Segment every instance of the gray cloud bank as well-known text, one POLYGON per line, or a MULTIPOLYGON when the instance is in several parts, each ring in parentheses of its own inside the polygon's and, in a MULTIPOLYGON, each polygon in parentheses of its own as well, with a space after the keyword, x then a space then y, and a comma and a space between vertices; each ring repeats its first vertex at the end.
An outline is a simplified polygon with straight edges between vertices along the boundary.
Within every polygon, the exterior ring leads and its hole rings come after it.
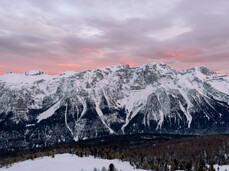
POLYGON ((219 72, 229 74, 229 24, 228 20, 229 16, 229 1, 225 0, 214 1, 210 0, 195 1, 191 0, 175 0, 171 1, 165 0, 145 0, 141 1, 137 0, 106 0, 51 0, 47 1, 43 0, 22 0, 18 1, 8 0, 0 1, 0 73, 9 70, 14 70, 19 73, 27 69, 38 68, 42 68, 51 73, 61 72, 65 70, 69 70, 69 66, 78 66, 70 69, 81 70, 86 68, 101 67, 121 63, 129 63, 135 65, 139 65, 150 62, 163 62, 176 68, 181 69, 197 66, 204 65, 219 72), (57 64, 75 64, 64 67, 57 64))

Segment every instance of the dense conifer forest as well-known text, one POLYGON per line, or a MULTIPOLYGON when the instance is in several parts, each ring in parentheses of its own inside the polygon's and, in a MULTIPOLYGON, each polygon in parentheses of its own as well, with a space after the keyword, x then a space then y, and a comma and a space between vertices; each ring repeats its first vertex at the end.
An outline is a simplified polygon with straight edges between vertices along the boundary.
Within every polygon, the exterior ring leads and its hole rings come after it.
POLYGON ((229 164, 229 135, 217 135, 195 136, 167 135, 139 134, 135 135, 119 136, 101 138, 90 140, 86 140, 73 144, 62 144, 54 146, 42 147, 27 149, 22 149, 0 150, 0 165, 3 166, 9 165, 15 162, 22 161, 39 157, 48 156, 55 157, 55 154, 69 153, 80 156, 80 157, 92 155, 96 158, 112 159, 116 158, 123 161, 127 161, 139 168, 151 170, 174 170, 178 169, 203 171, 206 170, 213 170, 213 165, 216 164, 222 165, 229 164), (208 169, 206 165, 211 165, 208 169))

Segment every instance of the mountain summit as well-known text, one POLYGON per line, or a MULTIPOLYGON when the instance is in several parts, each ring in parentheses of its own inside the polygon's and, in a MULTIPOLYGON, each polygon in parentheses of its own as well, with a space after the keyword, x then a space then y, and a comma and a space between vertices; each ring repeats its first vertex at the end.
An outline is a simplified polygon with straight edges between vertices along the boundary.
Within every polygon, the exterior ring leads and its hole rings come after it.
POLYGON ((129 134, 150 132, 151 133, 205 134, 218 133, 229 133, 229 78, 222 74, 218 74, 205 67, 196 67, 182 71, 178 71, 165 64, 152 63, 136 67, 131 67, 128 65, 117 65, 101 69, 91 70, 85 70, 78 73, 73 71, 64 73, 57 75, 48 75, 41 71, 31 71, 24 74, 17 74, 13 73, 0 76, 0 148, 31 147, 48 145, 66 142, 70 142, 109 135, 129 134))
POLYGON ((24 75, 29 76, 33 76, 45 74, 46 73, 41 70, 30 70, 24 73, 26 74, 24 75))

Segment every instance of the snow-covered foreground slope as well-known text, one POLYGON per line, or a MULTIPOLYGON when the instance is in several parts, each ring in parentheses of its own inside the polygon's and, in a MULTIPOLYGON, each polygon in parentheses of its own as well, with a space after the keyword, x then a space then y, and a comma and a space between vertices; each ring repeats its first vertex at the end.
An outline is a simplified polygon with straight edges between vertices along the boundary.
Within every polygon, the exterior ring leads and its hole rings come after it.
POLYGON ((218 165, 214 165, 214 168, 216 171, 229 171, 229 165, 224 165, 220 166, 218 165), (219 170, 218 169, 219 167, 219 170))
POLYGON ((41 146, 63 143, 69 143, 84 139, 96 138, 110 135, 131 134, 148 132, 153 133, 199 134, 222 133, 229 133, 229 79, 226 75, 218 74, 204 67, 196 67, 182 71, 178 71, 164 64, 152 63, 132 68, 128 65, 120 65, 92 70, 86 70, 78 73, 73 71, 64 73, 57 75, 49 75, 40 70, 36 71, 29 71, 23 74, 8 73, 0 76, 0 148, 30 147, 41 146))
MULTIPOLYGON (((119 160, 115 159, 114 160, 100 159, 92 157, 93 156, 87 157, 82 157, 82 158, 75 155, 69 154, 59 154, 54 157, 55 158, 49 157, 47 157, 37 158, 33 160, 28 160, 21 162, 15 163, 11 166, 0 168, 0 171, 92 171, 96 168, 99 171, 101 171, 104 166, 108 171, 108 169, 110 164, 113 163, 115 167, 118 171, 146 171, 142 169, 136 169, 132 166, 131 166, 129 162, 123 162, 119 160)), ((222 171, 229 170, 229 165, 225 165, 221 166, 217 165, 214 165, 215 170, 220 171, 222 171)))
POLYGON ((67 154, 59 154, 54 156, 54 158, 50 157, 46 157, 38 158, 33 160, 29 160, 13 164, 12 166, 8 168, 4 167, 5 168, 0 168, 0 171, 82 171, 80 170, 87 171, 93 171, 94 169, 95 168, 100 170, 104 167, 108 170, 110 164, 113 163, 116 169, 123 171, 129 171, 133 170, 140 171, 144 171, 141 169, 135 169, 127 162, 123 162, 116 159, 115 160, 97 159, 93 158, 92 156, 88 157, 83 157, 81 158, 75 155, 67 154))

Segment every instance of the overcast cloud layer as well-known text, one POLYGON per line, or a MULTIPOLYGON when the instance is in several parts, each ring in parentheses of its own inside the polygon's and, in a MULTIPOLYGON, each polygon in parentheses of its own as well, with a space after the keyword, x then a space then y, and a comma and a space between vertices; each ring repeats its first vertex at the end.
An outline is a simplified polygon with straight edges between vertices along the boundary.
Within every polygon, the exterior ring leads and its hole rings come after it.
POLYGON ((195 66, 199 66, 203 65, 215 71, 229 75, 229 0, 203 0, 199 1, 195 0, 0 0, 0 74, 10 71, 15 72, 24 72, 31 69, 42 69, 50 74, 54 74, 70 70, 80 71, 84 69, 89 69, 117 64, 129 64, 135 66, 152 62, 165 63, 177 69, 186 69, 195 66))

